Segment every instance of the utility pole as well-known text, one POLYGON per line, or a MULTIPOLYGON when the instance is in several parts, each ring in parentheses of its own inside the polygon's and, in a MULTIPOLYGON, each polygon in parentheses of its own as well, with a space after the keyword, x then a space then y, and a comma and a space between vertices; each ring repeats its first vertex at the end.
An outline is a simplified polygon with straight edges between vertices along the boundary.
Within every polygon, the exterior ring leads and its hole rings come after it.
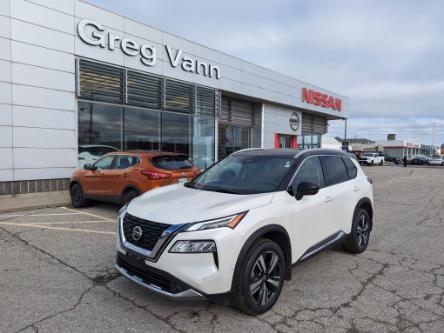
POLYGON ((344 130, 344 141, 347 141, 347 119, 344 119, 345 123, 344 130))
POLYGON ((435 124, 437 123, 433 122, 432 133, 432 145, 431 149, 432 149, 431 157, 433 157, 434 156, 436 152, 434 147, 435 135, 435 124))

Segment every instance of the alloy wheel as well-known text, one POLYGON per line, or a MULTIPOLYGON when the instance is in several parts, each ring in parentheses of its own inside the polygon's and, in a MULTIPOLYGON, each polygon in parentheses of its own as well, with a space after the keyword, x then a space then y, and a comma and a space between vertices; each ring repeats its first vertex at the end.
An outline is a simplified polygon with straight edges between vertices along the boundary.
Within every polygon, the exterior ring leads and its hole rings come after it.
POLYGON ((250 291, 253 301, 260 306, 265 306, 273 300, 278 290, 282 280, 281 271, 281 263, 278 255, 273 251, 267 251, 260 254, 253 266, 250 276, 250 291))
POLYGON ((368 219, 366 215, 362 214, 360 217, 358 222, 356 231, 357 235, 357 244, 359 249, 365 248, 367 244, 369 239, 370 231, 370 224, 368 219))

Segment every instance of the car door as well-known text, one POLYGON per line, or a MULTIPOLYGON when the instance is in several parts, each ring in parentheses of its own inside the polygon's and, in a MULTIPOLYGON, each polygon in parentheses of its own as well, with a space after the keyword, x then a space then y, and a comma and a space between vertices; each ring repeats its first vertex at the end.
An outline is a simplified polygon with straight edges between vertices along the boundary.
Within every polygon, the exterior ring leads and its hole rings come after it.
POLYGON ((104 181, 106 173, 110 171, 113 167, 114 155, 106 155, 95 162, 93 166, 93 170, 90 170, 85 176, 84 180, 82 184, 85 193, 90 195, 101 196, 106 195, 107 185, 105 181, 104 181))
POLYGON ((123 155, 118 154, 116 157, 114 162, 113 169, 107 171, 104 177, 104 181, 107 188, 107 195, 115 197, 120 197, 124 189, 129 185, 137 185, 132 182, 135 173, 132 166, 141 162, 139 156, 123 155))
POLYGON ((292 230, 295 241, 292 245, 294 258, 296 259, 307 253, 308 250, 332 234, 333 213, 332 202, 333 204, 332 196, 329 188, 324 186, 324 179, 319 157, 313 156, 304 160, 295 175, 291 183, 296 188, 300 183, 305 182, 313 183, 319 186, 319 191, 316 195, 305 196, 300 200, 295 199, 292 203, 293 209, 293 226, 292 230))
POLYGON ((358 185, 354 181, 349 179, 346 163, 344 162, 344 158, 337 156, 324 156, 320 157, 322 168, 324 173, 326 186, 330 189, 333 201, 333 209, 331 229, 331 234, 343 231, 347 233, 352 219, 355 206, 355 198, 360 189, 358 185))

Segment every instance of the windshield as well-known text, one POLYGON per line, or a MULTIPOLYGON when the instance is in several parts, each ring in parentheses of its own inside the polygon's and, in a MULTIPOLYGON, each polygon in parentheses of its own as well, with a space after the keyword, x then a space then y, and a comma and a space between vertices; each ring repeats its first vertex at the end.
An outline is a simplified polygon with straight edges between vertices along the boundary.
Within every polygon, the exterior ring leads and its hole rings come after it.
POLYGON ((367 153, 366 154, 362 154, 363 157, 374 157, 375 154, 367 153))
POLYGON ((238 156, 234 155, 227 158, 218 163, 200 175, 187 185, 189 187, 204 190, 236 194, 256 194, 276 191, 291 169, 295 161, 291 157, 281 156, 238 156))

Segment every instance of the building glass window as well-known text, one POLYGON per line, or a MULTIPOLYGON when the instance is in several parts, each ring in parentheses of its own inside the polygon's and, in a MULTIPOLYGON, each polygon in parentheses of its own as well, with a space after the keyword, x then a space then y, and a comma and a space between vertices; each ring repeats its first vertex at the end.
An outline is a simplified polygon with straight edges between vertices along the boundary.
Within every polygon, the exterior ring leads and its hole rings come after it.
POLYGON ((238 150, 245 149, 250 147, 250 128, 248 127, 235 125, 219 124, 218 130, 219 132, 219 160, 238 150))
POLYGON ((212 165, 215 161, 214 162, 215 151, 214 153, 215 145, 215 121, 214 117, 202 116, 194 116, 193 137, 193 153, 192 157, 193 163, 201 169, 205 169, 212 165))
POLYGON ((161 128, 161 142, 162 140, 161 149, 162 151, 171 152, 175 152, 185 154, 190 157, 192 152, 192 140, 191 136, 192 132, 192 117, 188 115, 178 114, 165 112, 162 113, 161 128))
POLYGON ((122 121, 123 107, 113 105, 93 103, 79 102, 79 128, 78 132, 79 138, 79 144, 80 148, 87 146, 92 148, 100 146, 109 146, 119 150, 122 149, 122 121))
POLYGON ((159 150, 160 144, 160 122, 161 114, 159 111, 136 108, 124 108, 124 150, 131 150, 137 149, 144 150, 159 150))
POLYGON ((303 133, 298 143, 298 149, 303 149, 320 148, 321 139, 321 135, 319 134, 303 133))

